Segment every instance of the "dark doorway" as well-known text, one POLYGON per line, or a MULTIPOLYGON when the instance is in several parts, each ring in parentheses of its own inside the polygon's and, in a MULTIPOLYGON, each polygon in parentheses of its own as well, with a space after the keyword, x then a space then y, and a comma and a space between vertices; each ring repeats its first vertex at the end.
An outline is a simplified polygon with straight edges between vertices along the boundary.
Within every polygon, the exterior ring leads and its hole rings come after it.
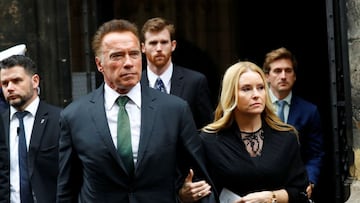
POLYGON ((324 129, 325 153, 326 153, 325 160, 321 174, 320 181, 315 191, 314 198, 316 202, 328 203, 337 202, 335 192, 336 188, 335 175, 333 151, 333 142, 331 128, 330 87, 330 71, 328 61, 326 6, 324 1, 315 1, 310 4, 302 1, 245 1, 238 1, 237 9, 238 21, 236 32, 236 52, 240 59, 254 61, 261 66, 265 55, 268 51, 282 47, 286 47, 294 53, 298 61, 298 66, 297 79, 294 89, 294 93, 315 104, 319 107, 320 112, 324 129))

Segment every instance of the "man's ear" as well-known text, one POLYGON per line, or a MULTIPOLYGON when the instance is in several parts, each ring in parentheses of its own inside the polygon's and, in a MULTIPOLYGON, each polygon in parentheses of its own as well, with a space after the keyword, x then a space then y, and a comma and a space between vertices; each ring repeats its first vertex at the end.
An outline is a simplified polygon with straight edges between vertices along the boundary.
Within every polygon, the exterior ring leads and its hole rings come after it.
POLYGON ((103 67, 102 66, 101 59, 99 57, 95 57, 95 61, 97 68, 99 72, 103 72, 103 67))
POLYGON ((38 87, 40 84, 40 78, 38 74, 34 74, 32 77, 32 81, 33 87, 34 88, 38 87))
POLYGON ((172 48, 172 52, 175 51, 177 43, 176 40, 172 40, 171 43, 172 48))
POLYGON ((142 41, 141 46, 142 53, 145 53, 145 45, 142 41))

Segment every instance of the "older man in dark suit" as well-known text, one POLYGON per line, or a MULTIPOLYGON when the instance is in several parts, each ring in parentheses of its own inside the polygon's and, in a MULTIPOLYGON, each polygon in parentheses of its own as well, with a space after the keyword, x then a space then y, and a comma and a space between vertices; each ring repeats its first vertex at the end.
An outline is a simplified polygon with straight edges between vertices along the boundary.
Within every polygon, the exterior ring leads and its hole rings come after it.
POLYGON ((21 55, 14 55, 0 62, 0 75, 3 93, 10 106, 2 115, 5 132, 0 134, 1 138, 0 145, 2 156, 0 167, 0 202, 31 202, 44 203, 55 202, 58 170, 58 140, 60 131, 59 124, 59 117, 61 109, 39 100, 38 90, 40 79, 34 62, 28 57, 21 55), (23 115, 20 119, 17 115, 23 115))
MULTIPOLYGON (((140 85, 142 66, 140 43, 136 26, 125 20, 111 20, 100 27, 94 36, 92 45, 95 55, 95 60, 98 70, 103 76, 104 82, 98 89, 68 105, 61 114, 60 123, 61 127, 60 144, 60 169, 58 183, 57 203, 74 201, 85 202, 136 202, 140 203, 149 202, 166 203, 187 200, 185 195, 178 192, 191 168, 199 177, 211 183, 205 168, 200 140, 189 107, 185 101, 177 97, 159 92, 146 86, 140 85), (184 180, 178 183, 179 177, 177 171, 179 171, 184 180)), ((207 202, 214 202, 214 194, 208 185, 197 192, 196 200, 206 196, 202 201, 207 202)))

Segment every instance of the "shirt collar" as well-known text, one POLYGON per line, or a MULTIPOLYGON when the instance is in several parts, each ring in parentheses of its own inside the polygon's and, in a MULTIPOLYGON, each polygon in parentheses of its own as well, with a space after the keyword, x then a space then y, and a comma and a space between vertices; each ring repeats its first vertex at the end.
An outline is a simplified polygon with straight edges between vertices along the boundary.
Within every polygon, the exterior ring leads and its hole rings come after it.
POLYGON ((141 107, 141 87, 139 81, 127 94, 123 95, 120 94, 113 89, 111 88, 105 83, 104 88, 104 96, 105 108, 108 110, 112 108, 116 102, 117 98, 120 96, 128 96, 133 103, 139 108, 141 107))
MULTIPOLYGON (((269 96, 271 100, 271 101, 274 105, 279 99, 275 96, 270 88, 269 89, 269 96)), ((282 100, 285 100, 289 106, 291 104, 292 92, 291 90, 290 93, 282 100)))
POLYGON ((168 87, 170 86, 171 78, 173 71, 173 63, 171 62, 164 72, 164 73, 159 76, 160 75, 157 75, 150 70, 149 66, 147 66, 147 74, 149 82, 149 86, 154 88, 155 86, 156 79, 160 77, 163 82, 164 83, 166 87, 168 87))
MULTIPOLYGON (((33 117, 35 117, 37 109, 39 105, 40 100, 38 96, 24 109, 24 111, 28 111, 33 117)), ((12 106, 10 106, 10 118, 13 118, 14 114, 19 110, 16 109, 12 106)))

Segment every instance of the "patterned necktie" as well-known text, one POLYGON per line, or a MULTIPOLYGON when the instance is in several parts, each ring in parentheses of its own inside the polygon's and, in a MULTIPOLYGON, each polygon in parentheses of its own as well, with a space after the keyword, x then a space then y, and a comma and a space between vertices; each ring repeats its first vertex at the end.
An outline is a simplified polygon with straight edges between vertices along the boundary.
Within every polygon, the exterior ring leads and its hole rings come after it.
POLYGON ((285 122, 284 115, 284 108, 287 102, 284 100, 279 100, 277 101, 278 107, 278 117, 284 122, 285 122))
POLYGON ((28 203, 32 203, 33 201, 31 185, 30 183, 28 171, 27 148, 25 134, 25 129, 24 127, 23 118, 30 112, 26 111, 22 111, 24 112, 16 112, 15 115, 18 119, 19 120, 18 137, 19 138, 18 145, 19 166, 20 180, 20 196, 21 202, 28 203))
POLYGON ((117 127, 117 149, 119 154, 122 159, 129 174, 132 175, 134 171, 134 166, 132 149, 130 124, 129 119, 125 106, 129 99, 127 96, 120 96, 117 100, 119 107, 117 127))
POLYGON ((162 78, 157 78, 155 85, 155 89, 159 90, 160 91, 166 93, 166 89, 164 84, 162 80, 160 79, 162 78))

